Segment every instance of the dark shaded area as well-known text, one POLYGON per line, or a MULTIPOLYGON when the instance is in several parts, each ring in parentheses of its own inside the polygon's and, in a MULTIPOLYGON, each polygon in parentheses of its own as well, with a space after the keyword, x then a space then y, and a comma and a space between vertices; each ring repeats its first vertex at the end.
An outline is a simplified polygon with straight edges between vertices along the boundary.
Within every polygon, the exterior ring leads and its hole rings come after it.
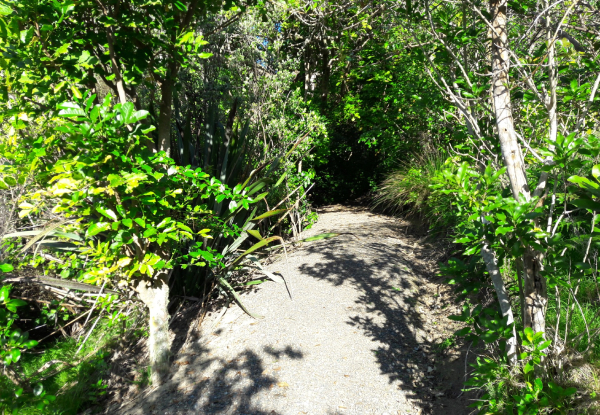
MULTIPOLYGON (((178 356, 174 363, 175 366, 186 366, 196 359, 201 359, 194 362, 194 368, 207 367, 212 364, 217 364, 222 368, 211 377, 201 377, 193 370, 189 369, 185 370, 185 376, 193 380, 188 387, 173 382, 165 386, 161 393, 150 393, 147 397, 143 398, 149 411, 147 415, 156 414, 166 415, 175 414, 236 414, 273 415, 277 412, 256 408, 252 403, 253 397, 264 390, 273 388, 277 382, 276 378, 265 373, 266 366, 260 357, 254 352, 247 350, 238 354, 236 358, 228 361, 207 357, 210 356, 209 349, 201 346, 195 346, 191 352, 178 356), (233 395, 237 402, 232 406, 233 395), (251 380, 249 385, 247 379, 251 380)), ((267 353, 278 358, 285 356, 292 359, 303 359, 303 354, 300 350, 296 350, 290 346, 279 348, 264 348, 267 353)), ((126 411, 111 413, 129 414, 126 411)))
POLYGON ((375 146, 370 147, 365 143, 359 141, 361 133, 354 124, 340 124, 332 127, 329 132, 329 141, 327 149, 318 149, 317 159, 319 163, 316 167, 315 186, 309 197, 312 203, 317 206, 335 203, 344 203, 362 196, 370 191, 382 180, 384 172, 381 165, 382 155, 379 148, 375 146))

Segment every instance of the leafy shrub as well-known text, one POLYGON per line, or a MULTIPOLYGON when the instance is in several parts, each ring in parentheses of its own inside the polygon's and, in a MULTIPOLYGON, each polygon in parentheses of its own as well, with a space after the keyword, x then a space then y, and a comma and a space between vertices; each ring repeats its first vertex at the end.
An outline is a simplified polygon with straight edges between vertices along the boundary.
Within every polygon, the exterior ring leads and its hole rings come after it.
MULTIPOLYGON (((2 368, 2 373, 7 375, 13 382, 12 387, 4 388, 0 393, 0 411, 8 410, 15 414, 19 407, 26 403, 35 405, 37 409, 42 410, 48 405, 55 400, 55 396, 46 393, 42 384, 38 382, 34 386, 27 385, 21 386, 22 382, 19 373, 15 372, 14 367, 20 360, 23 352, 37 346, 38 342, 28 338, 28 333, 22 331, 13 324, 18 319, 17 308, 27 304, 22 299, 10 298, 11 285, 5 284, 0 289, 0 364, 2 368)), ((12 272, 12 266, 5 264, 0 264, 0 272, 12 272)))
MULTIPOLYGON (((107 289, 135 289, 149 309, 152 318, 158 318, 163 323, 150 325, 150 348, 154 354, 153 344, 160 332, 166 331, 169 271, 184 261, 189 266, 215 266, 221 254, 202 248, 202 243, 194 239, 210 238, 213 231, 226 235, 238 232, 234 224, 228 225, 208 208, 208 202, 226 203, 230 211, 246 210, 253 201, 243 194, 241 184, 233 191, 198 168, 176 166, 163 152, 154 153, 145 146, 149 138, 145 135, 154 128, 140 123, 147 115, 147 111, 135 111, 132 103, 111 105, 109 95, 99 104, 94 104, 96 96, 90 95, 78 101, 59 104, 59 117, 44 139, 26 143, 33 147, 39 146, 40 151, 28 151, 28 146, 21 143, 14 149, 21 152, 20 157, 3 153, 16 161, 11 167, 14 175, 19 171, 32 171, 33 185, 20 204, 20 217, 56 218, 42 226, 41 230, 14 233, 8 236, 27 236, 32 238, 20 251, 36 246, 33 258, 39 249, 52 249, 57 256, 49 268, 64 278, 71 278, 88 284, 107 285, 107 289)), ((156 358, 166 363, 165 348, 156 358)))

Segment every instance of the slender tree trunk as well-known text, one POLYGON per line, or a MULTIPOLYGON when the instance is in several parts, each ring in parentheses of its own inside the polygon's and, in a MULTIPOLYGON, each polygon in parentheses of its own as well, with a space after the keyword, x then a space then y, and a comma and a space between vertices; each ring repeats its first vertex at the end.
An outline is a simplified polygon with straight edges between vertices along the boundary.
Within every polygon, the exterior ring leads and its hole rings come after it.
POLYGON ((548 301, 547 296, 547 286, 545 278, 541 274, 541 266, 540 261, 542 258, 541 254, 528 247, 523 257, 523 261, 525 270, 524 275, 524 298, 525 302, 524 319, 524 327, 531 327, 535 333, 540 332, 545 332, 545 325, 546 309, 548 301))
MULTIPOLYGON (((557 96, 558 70, 555 59, 555 43, 553 37, 553 31, 551 27, 551 21, 550 14, 548 11, 548 17, 544 19, 546 28, 546 36, 548 47, 547 55, 548 59, 548 70, 549 82, 548 86, 549 94, 546 98, 545 106, 548 112, 549 124, 549 128, 548 132, 550 141, 555 142, 557 137, 558 130, 557 115, 557 96)), ((547 181, 549 176, 549 172, 542 172, 537 186, 534 192, 534 197, 541 197, 547 185, 547 181)), ((550 9, 549 0, 544 0, 544 9, 550 9)), ((553 160, 550 155, 545 161, 549 163, 553 160)), ((549 150, 553 151, 554 147, 551 144, 549 150)))
POLYGON ((148 308, 149 312, 149 336, 148 345, 150 366, 152 370, 151 379, 153 385, 160 385, 163 381, 169 369, 170 346, 169 331, 169 317, 168 308, 169 297, 168 274, 164 273, 157 278, 154 285, 149 285, 148 281, 141 281, 137 288, 138 293, 140 298, 148 308))
POLYGON ((326 108, 327 104, 329 91, 330 73, 330 69, 329 62, 330 56, 328 46, 325 42, 322 44, 323 49, 322 60, 323 58, 322 66, 321 87, 321 104, 322 108, 326 108))
MULTIPOLYGON (((530 192, 527 182, 521 148, 517 140, 512 114, 508 76, 509 62, 507 27, 507 0, 490 0, 490 9, 493 20, 492 41, 492 73, 493 105, 495 113, 497 129, 504 161, 510 181, 511 189, 516 200, 523 196, 526 200, 530 200, 530 192)), ((525 327, 530 327, 536 332, 545 332, 545 317, 547 301, 547 296, 545 280, 540 274, 541 268, 539 253, 529 249, 523 257, 525 271, 524 294, 525 299, 524 322, 525 327)))
POLYGON ((518 200, 520 194, 527 199, 531 198, 526 178, 521 149, 517 139, 512 113, 510 96, 508 72, 509 68, 509 60, 507 30, 507 17, 506 12, 507 0, 491 0, 490 5, 493 19, 492 44, 492 77, 493 99, 498 134, 501 146, 501 151, 510 181, 513 196, 518 200))
POLYGON ((163 151, 170 157, 171 145, 171 126, 172 110, 173 92, 175 81, 174 77, 175 77, 174 71, 168 71, 168 72, 160 87, 161 89, 161 100, 159 108, 158 127, 157 126, 158 140, 157 151, 163 151))
MULTIPOLYGON (((484 261, 495 288, 503 317, 507 317, 507 324, 513 324, 514 322, 514 318, 509 296, 508 295, 500 272, 498 266, 497 259, 494 252, 485 240, 481 250, 484 261)), ((517 339, 515 326, 513 325, 512 330, 512 335, 507 341, 507 349, 506 351, 509 364, 515 365, 517 361, 517 339)))

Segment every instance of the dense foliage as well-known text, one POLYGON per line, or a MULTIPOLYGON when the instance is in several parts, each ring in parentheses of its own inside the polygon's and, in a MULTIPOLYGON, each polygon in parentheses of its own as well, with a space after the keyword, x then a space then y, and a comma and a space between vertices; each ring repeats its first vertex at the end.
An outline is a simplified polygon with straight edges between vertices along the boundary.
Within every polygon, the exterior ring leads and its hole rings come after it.
MULTIPOLYGON (((458 334, 486 354, 475 365, 466 387, 482 392, 475 405, 482 413, 562 413, 595 405, 593 380, 574 381, 570 368, 587 364, 595 375, 600 354, 597 269, 600 160, 599 118, 600 44, 596 3, 500 0, 327 2, 93 1, 0 1, 0 122, 1 262, 0 328, 2 368, 0 409, 51 408, 59 403, 61 386, 52 382, 73 367, 66 360, 36 361, 31 349, 53 350, 43 339, 61 340, 69 360, 86 350, 89 373, 101 366, 103 349, 85 346, 97 325, 113 334, 139 324, 128 316, 147 316, 152 382, 159 383, 168 369, 169 307, 184 297, 204 304, 222 295, 241 304, 237 291, 243 269, 252 267, 277 283, 285 280, 264 270, 256 253, 269 244, 296 237, 317 219, 310 205, 348 201, 370 193, 376 206, 425 221, 435 234, 454 239, 458 255, 442 267, 464 305, 462 314, 452 318, 467 323, 458 334), (43 322, 42 332, 20 320, 43 322)), ((90 375, 91 393, 100 393, 102 382, 90 375)))

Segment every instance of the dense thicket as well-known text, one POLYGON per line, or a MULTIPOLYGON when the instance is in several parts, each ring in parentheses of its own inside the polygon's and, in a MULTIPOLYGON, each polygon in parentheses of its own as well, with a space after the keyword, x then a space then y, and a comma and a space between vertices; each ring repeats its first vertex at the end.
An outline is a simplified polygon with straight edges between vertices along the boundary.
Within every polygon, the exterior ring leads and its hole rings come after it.
POLYGON ((245 270, 253 268, 279 283, 285 280, 262 269, 259 249, 297 236, 316 219, 310 205, 341 202, 376 193, 375 203, 397 212, 422 217, 436 233, 455 239, 460 255, 442 267, 464 303, 464 314, 453 317, 468 324, 458 333, 490 356, 476 363, 467 385, 485 392, 475 405, 484 413, 560 413, 592 406, 595 392, 591 377, 576 381, 571 368, 583 364, 592 375, 600 355, 597 276, 600 149, 597 126, 600 109, 600 33, 597 3, 499 0, 322 2, 100 1, 9 1, 0 2, 2 125, 0 178, 3 288, 0 292, 0 352, 4 371, 0 404, 4 408, 53 407, 54 394, 44 391, 53 375, 43 371, 58 364, 57 374, 72 366, 60 360, 47 366, 28 350, 47 347, 37 341, 58 335, 78 338, 78 350, 62 358, 74 360, 105 313, 110 327, 128 327, 133 309, 148 317, 152 381, 158 383, 168 368, 169 308, 185 297, 204 304, 220 296, 236 301, 245 270), (95 292, 98 301, 87 301, 83 291, 95 292), (79 333, 75 321, 88 312, 79 333), (42 319, 45 332, 32 330, 42 319), (34 316, 23 324, 18 313, 34 316))

